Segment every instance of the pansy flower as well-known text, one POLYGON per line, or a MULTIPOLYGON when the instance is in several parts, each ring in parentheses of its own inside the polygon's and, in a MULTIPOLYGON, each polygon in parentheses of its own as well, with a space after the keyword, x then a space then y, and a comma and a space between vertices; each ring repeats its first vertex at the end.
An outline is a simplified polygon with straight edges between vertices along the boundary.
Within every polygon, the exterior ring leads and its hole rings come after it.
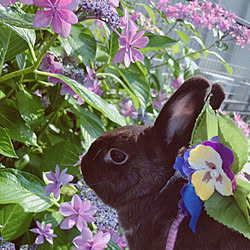
POLYGON ((182 211, 187 210, 191 217, 190 223, 190 227, 195 233, 197 222, 203 207, 203 201, 207 200, 211 197, 215 190, 224 196, 232 195, 236 185, 235 177, 230 167, 234 160, 233 152, 218 141, 218 137, 213 137, 210 141, 206 141, 201 144, 196 145, 191 149, 189 149, 185 152, 183 157, 178 156, 175 163, 174 168, 178 170, 183 177, 189 181, 185 184, 181 192, 182 197, 181 206, 182 211))

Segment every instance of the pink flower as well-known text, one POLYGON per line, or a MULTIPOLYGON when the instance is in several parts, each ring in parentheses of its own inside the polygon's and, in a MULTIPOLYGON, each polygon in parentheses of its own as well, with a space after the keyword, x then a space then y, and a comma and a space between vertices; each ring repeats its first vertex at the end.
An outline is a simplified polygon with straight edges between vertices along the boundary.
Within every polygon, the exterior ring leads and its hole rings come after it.
POLYGON ((72 166, 77 166, 81 165, 82 158, 83 158, 81 154, 79 157, 79 161, 75 164, 72 166))
POLYGON ((35 5, 41 8, 46 8, 46 9, 38 11, 35 16, 34 19, 33 23, 35 28, 42 28, 48 26, 50 23, 52 17, 52 26, 55 32, 64 38, 66 38, 69 36, 71 29, 71 24, 75 24, 79 21, 77 17, 72 11, 77 8, 79 4, 79 0, 44 0, 42 1, 38 0, 34 0, 35 5))
POLYGON ((124 60, 126 68, 127 66, 128 68, 131 62, 135 63, 137 61, 143 61, 144 57, 142 53, 133 47, 142 48, 143 48, 148 44, 149 40, 148 37, 141 37, 144 35, 145 31, 140 31, 140 32, 136 34, 134 29, 133 31, 128 31, 128 33, 123 33, 123 35, 118 39, 119 45, 121 48, 116 54, 113 59, 113 63, 119 63, 123 61, 124 60))
POLYGON ((87 200, 83 202, 80 197, 76 194, 72 197, 71 204, 65 202, 60 204, 60 207, 59 212, 64 216, 71 216, 63 220, 60 226, 61 229, 69 229, 73 227, 76 223, 76 225, 79 231, 82 231, 86 226, 87 228, 87 222, 94 222, 95 220, 93 216, 96 212, 97 208, 93 206, 91 206, 91 201, 87 200))
POLYGON ((73 242, 77 248, 75 249, 84 250, 101 250, 107 248, 107 245, 111 237, 109 232, 104 233, 101 231, 99 231, 93 238, 92 232, 87 228, 83 228, 82 233, 81 231, 81 236, 77 236, 77 237, 73 239, 73 242))
POLYGON ((56 165, 55 174, 51 171, 49 172, 51 173, 46 174, 46 176, 49 180, 53 182, 54 183, 50 183, 45 187, 46 195, 48 196, 52 193, 54 193, 54 197, 57 199, 59 197, 60 193, 60 186, 66 185, 70 183, 69 182, 73 180, 73 176, 68 174, 66 174, 67 168, 65 169, 60 173, 60 170, 58 165, 56 165))
POLYGON ((164 11, 162 10, 166 9, 167 5, 169 4, 169 0, 160 0, 158 4, 157 5, 157 9, 160 11, 164 11))
MULTIPOLYGON (((11 4, 13 4, 17 1, 15 0, 0 0, 0 4, 5 7, 7 7, 11 4)), ((33 0, 21 0, 19 1, 25 5, 30 5, 34 4, 33 0)))
POLYGON ((174 88, 175 89, 179 88, 180 84, 182 81, 181 77, 179 77, 175 80, 173 80, 172 79, 171 84, 174 88))
POLYGON ((113 12, 117 14, 117 9, 116 11, 115 7, 119 7, 119 0, 110 0, 110 5, 113 12))
POLYGON ((44 243, 44 238, 51 244, 53 244, 53 240, 52 237, 56 237, 58 236, 54 234, 52 229, 51 228, 52 224, 50 223, 48 223, 44 228, 39 221, 36 221, 38 228, 29 229, 31 230, 29 231, 39 234, 36 239, 35 242, 35 244, 39 245, 44 243))
POLYGON ((134 119, 136 119, 138 115, 138 113, 135 109, 134 105, 128 100, 124 100, 123 102, 122 111, 121 109, 121 114, 125 117, 130 117, 134 119))
POLYGON ((239 113, 235 113, 234 111, 234 120, 235 122, 238 126, 248 138, 250 132, 248 128, 248 124, 244 122, 241 118, 240 114, 239 113))

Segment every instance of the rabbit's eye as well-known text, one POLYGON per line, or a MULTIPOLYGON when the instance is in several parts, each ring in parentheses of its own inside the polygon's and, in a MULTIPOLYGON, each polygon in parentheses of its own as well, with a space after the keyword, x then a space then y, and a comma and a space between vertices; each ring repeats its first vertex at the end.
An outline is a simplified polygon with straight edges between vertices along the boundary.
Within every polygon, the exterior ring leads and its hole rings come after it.
POLYGON ((128 157, 128 155, 124 152, 121 150, 115 148, 111 148, 108 153, 106 157, 114 163, 118 165, 123 164, 127 161, 128 157))

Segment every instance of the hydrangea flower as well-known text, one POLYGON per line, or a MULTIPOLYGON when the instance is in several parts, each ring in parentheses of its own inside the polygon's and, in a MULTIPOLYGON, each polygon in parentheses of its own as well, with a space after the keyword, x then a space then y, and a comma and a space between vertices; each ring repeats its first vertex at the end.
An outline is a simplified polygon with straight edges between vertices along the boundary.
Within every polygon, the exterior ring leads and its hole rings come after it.
POLYGON ((73 176, 69 174, 66 174, 67 168, 65 169, 60 173, 60 169, 58 165, 56 165, 55 173, 54 174, 51 170, 50 173, 46 174, 46 176, 49 180, 53 182, 54 183, 50 183, 45 187, 46 195, 48 196, 52 193, 54 193, 54 197, 57 199, 59 197, 60 193, 60 186, 66 185, 70 183, 69 182, 73 180, 73 176))
POLYGON ((88 200, 83 202, 80 197, 76 194, 72 197, 71 203, 69 203, 65 202, 60 204, 60 207, 59 212, 64 216, 71 216, 63 220, 60 226, 61 229, 69 229, 73 227, 76 223, 76 225, 79 231, 82 231, 86 226, 87 228, 87 222, 94 222, 95 220, 93 216, 96 212, 97 208, 93 206, 91 206, 91 202, 88 200))
POLYGON ((104 232, 100 231, 93 237, 92 232, 87 228, 83 228, 82 233, 81 231, 81 236, 77 236, 77 237, 73 239, 73 242, 77 248, 75 249, 84 250, 101 250, 107 248, 107 245, 111 237, 109 232, 102 233, 104 232))
POLYGON ((53 244, 53 240, 52 237, 56 237, 58 236, 53 233, 53 229, 51 229, 52 224, 50 223, 49 223, 43 227, 39 221, 36 221, 38 228, 29 229, 31 230, 29 231, 39 234, 36 239, 35 242, 35 244, 39 245, 44 243, 44 238, 51 244, 53 244))
POLYGON ((203 201, 209 199, 216 189, 222 196, 227 196, 232 195, 236 185, 235 177, 230 167, 234 160, 233 152, 218 141, 218 137, 213 137, 210 141, 206 141, 201 144, 195 145, 193 148, 186 151, 183 157, 178 156, 175 163, 174 168, 178 170, 182 176, 188 180, 188 184, 185 185, 181 191, 183 201, 179 207, 183 210, 187 209, 190 216, 191 214, 190 227, 195 233, 196 224, 200 215, 203 205, 203 201))
POLYGON ((78 7, 79 3, 80 0, 44 0, 42 1, 38 0, 34 0, 35 5, 39 7, 40 8, 46 8, 46 9, 38 11, 35 15, 33 22, 34 27, 37 28, 41 28, 45 27, 49 25, 52 18, 52 26, 55 32, 64 38, 66 38, 69 36, 71 29, 71 24, 75 24, 79 22, 77 17, 72 11, 78 7))
MULTIPOLYGON (((13 4, 17 1, 15 0, 0 0, 0 4, 5 7, 7 7, 11 4, 13 4)), ((33 0, 21 0, 19 1, 25 5, 30 5, 34 4, 33 0)))

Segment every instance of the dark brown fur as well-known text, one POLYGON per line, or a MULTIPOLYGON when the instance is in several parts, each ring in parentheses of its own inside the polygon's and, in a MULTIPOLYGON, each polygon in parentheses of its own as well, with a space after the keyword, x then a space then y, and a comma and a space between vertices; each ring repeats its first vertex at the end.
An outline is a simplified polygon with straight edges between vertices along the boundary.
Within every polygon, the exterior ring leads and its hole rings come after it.
MULTIPOLYGON (((87 184, 92 188, 103 201, 117 210, 120 224, 125 232, 130 250, 164 250, 169 228, 178 211, 178 202, 180 198, 180 192, 185 181, 176 174, 173 167, 176 157, 182 147, 188 145, 196 119, 201 111, 208 96, 212 89, 210 83, 205 79, 199 76, 187 80, 175 93, 164 106, 153 127, 147 128, 140 126, 127 126, 105 133, 94 142, 82 162, 82 173, 87 184), (128 159, 122 166, 106 160, 107 153, 110 148, 116 148, 122 150, 128 154, 128 159)), ((199 219, 197 227, 197 233, 193 233, 189 227, 190 218, 186 217, 180 226, 175 249, 250 249, 250 242, 241 235, 214 221, 203 211, 199 219)), ((225 96, 223 91, 217 85, 212 100, 218 109, 225 96)))

